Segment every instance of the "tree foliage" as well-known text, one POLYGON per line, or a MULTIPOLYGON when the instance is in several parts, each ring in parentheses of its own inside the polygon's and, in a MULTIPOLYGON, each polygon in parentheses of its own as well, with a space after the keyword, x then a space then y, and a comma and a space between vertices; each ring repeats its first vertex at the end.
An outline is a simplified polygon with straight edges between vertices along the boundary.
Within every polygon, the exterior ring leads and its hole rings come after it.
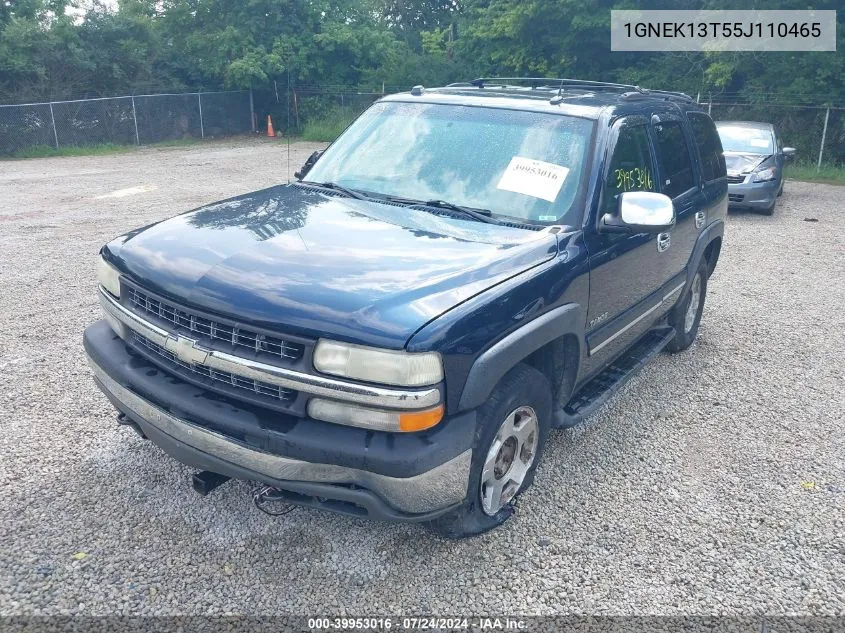
MULTIPOLYGON (((626 53, 609 51, 610 8, 738 8, 733 0, 525 0, 237 0, 118 0, 118 4, 77 6, 78 0, 0 0, 0 103, 186 89, 267 88, 275 79, 299 84, 388 85, 434 84, 486 75, 573 76, 684 90, 691 93, 727 93, 753 99, 772 91, 819 103, 845 101, 845 56, 835 53, 626 53)), ((803 0, 770 0, 766 9, 807 8, 803 0)), ((815 1, 815 9, 837 8, 841 0, 815 1)), ((845 45, 840 24, 838 47, 845 45)))

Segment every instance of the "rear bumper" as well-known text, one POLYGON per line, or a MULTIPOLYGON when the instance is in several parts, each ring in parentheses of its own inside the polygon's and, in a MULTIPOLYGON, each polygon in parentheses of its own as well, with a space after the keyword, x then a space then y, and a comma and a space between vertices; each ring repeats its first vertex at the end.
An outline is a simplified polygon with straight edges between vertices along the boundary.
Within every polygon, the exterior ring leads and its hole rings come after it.
POLYGON ((730 208, 742 209, 761 210, 770 208, 775 202, 780 185, 780 180, 775 180, 771 181, 758 183, 748 183, 728 184, 729 204, 730 208))
POLYGON ((398 521, 425 521, 439 516, 462 502, 467 493, 475 424, 475 412, 445 420, 432 432, 402 436, 372 432, 306 419, 294 419, 211 394, 158 370, 140 355, 134 354, 103 320, 85 330, 84 345, 97 383, 117 409, 124 413, 149 439, 178 461, 199 469, 213 471, 233 478, 258 481, 288 492, 290 501, 359 516, 398 521))

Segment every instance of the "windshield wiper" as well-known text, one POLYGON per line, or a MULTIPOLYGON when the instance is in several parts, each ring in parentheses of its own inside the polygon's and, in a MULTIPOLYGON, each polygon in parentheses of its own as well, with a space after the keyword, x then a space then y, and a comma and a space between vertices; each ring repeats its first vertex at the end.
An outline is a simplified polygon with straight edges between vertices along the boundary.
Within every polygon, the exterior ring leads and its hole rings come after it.
POLYGON ((384 198, 390 201, 411 206, 425 206, 448 210, 456 211, 472 218, 478 221, 492 224, 501 225, 502 222, 492 217, 491 211, 484 209, 478 209, 466 207, 442 200, 429 200, 425 201, 397 196, 385 195, 384 198))
POLYGON ((325 188, 342 193, 352 198, 362 200, 366 200, 367 196, 357 191, 348 188, 333 182, 325 182, 321 183, 306 181, 301 181, 302 184, 325 188))
POLYGON ((456 211, 473 218, 478 221, 499 225, 503 223, 492 217, 491 211, 484 209, 478 209, 466 207, 442 200, 431 200, 420 203, 425 206, 449 210, 456 211))

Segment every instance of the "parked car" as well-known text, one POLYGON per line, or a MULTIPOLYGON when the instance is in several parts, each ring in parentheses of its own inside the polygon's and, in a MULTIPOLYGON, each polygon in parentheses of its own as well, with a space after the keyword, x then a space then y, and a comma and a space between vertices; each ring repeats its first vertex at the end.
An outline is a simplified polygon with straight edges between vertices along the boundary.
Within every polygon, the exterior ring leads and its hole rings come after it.
POLYGON ((324 153, 312 155, 295 182, 225 200, 131 232, 101 249, 98 296, 106 317, 86 329, 83 342, 97 383, 119 411, 118 419, 184 463, 200 470, 193 483, 204 494, 231 477, 263 483, 255 501, 280 501, 380 519, 429 522, 446 536, 461 537, 489 530, 511 516, 514 498, 530 486, 551 428, 573 426, 591 414, 661 349, 686 350, 697 337, 709 279, 719 260, 727 208, 727 182, 721 145, 712 119, 685 95, 613 84, 558 80, 483 80, 387 96, 368 109, 324 153))
POLYGON ((778 198, 783 192, 785 162, 795 154, 795 149, 791 147, 784 147, 772 124, 743 121, 717 121, 716 125, 724 150, 728 176, 729 204, 731 208, 754 210, 769 216, 773 214, 778 198))

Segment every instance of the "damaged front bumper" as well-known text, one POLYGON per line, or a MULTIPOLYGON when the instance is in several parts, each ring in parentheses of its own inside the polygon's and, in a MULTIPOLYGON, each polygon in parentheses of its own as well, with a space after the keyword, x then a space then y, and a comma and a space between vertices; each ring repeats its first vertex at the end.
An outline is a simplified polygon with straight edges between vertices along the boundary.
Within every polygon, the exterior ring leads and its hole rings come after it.
POLYGON ((732 183, 728 184, 729 204, 730 208, 760 211, 771 208, 775 203, 780 186, 780 182, 776 180, 761 182, 732 183))
POLYGON ((434 519, 460 504, 466 496, 471 462, 475 420, 474 412, 442 421, 434 432, 423 434, 376 433, 307 419, 279 422, 277 413, 243 405, 184 382, 161 371, 128 348, 104 320, 86 329, 84 343, 96 382, 112 402, 144 435, 174 458, 190 466, 234 478, 261 482, 287 492, 287 501, 359 516, 396 521, 424 521, 434 519))

